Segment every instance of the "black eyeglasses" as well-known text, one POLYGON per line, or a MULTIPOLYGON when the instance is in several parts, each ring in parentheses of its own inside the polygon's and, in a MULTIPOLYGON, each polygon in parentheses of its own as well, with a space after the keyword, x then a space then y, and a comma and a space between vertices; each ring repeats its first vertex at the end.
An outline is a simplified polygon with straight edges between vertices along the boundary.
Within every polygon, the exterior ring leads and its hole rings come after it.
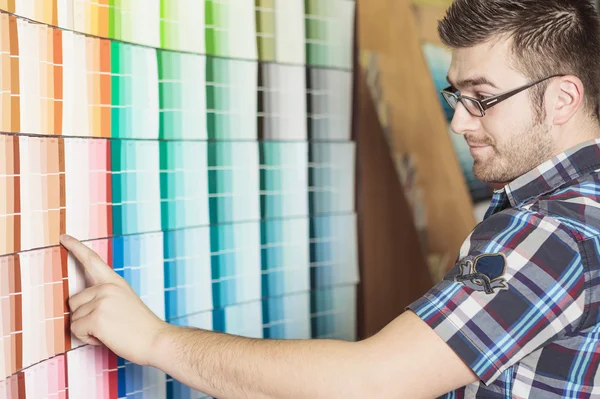
POLYGON ((557 74, 542 79, 502 94, 480 100, 470 97, 457 94, 458 90, 451 86, 440 91, 445 100, 452 109, 455 109, 459 102, 463 104, 463 105, 470 114, 475 117, 483 117, 486 110, 517 94, 551 78, 565 76, 564 74, 557 74))

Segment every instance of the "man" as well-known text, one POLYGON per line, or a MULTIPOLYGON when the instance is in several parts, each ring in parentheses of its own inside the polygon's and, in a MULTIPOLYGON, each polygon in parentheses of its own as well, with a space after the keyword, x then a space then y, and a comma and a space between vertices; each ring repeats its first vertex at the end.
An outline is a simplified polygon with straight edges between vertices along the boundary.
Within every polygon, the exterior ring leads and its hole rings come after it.
POLYGON ((505 186, 496 192, 486 218, 465 241, 453 270, 442 281, 375 336, 354 344, 330 340, 298 341, 257 340, 167 325, 150 312, 124 281, 86 247, 73 238, 63 237, 61 242, 83 263, 96 285, 70 298, 73 333, 89 344, 104 343, 117 354, 139 364, 154 366, 193 388, 221 398, 432 398, 448 393, 446 398, 600 398, 600 151, 598 105, 600 94, 600 63, 599 22, 592 3, 581 0, 456 0, 439 26, 441 39, 454 50, 448 79, 452 86, 442 93, 456 111, 451 127, 468 141, 474 161, 474 172, 479 179, 505 186))

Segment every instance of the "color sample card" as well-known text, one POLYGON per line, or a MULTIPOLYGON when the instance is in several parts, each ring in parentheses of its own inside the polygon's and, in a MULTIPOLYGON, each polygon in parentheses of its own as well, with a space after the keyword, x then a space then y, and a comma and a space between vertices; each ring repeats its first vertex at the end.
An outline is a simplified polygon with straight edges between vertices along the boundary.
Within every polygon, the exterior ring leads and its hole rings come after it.
POLYGON ((208 175, 209 197, 209 215, 211 224, 258 220, 260 219, 259 189, 259 154, 257 142, 208 142, 208 175))
POLYGON ((310 139, 317 141, 351 141, 352 107, 352 72, 320 68, 310 68, 308 75, 308 126, 310 139))
POLYGON ((204 311, 210 311, 213 307, 211 258, 210 237, 210 231, 208 227, 201 227, 182 230, 164 232, 164 261, 164 293, 165 315, 166 320, 175 324, 181 321, 189 315, 194 315, 204 311))
POLYGON ((256 0, 256 33, 259 59, 262 61, 276 62, 293 64, 303 64, 305 60, 305 51, 304 47, 305 37, 304 25, 303 21, 304 15, 304 4, 302 0, 289 0, 285 1, 269 0, 256 0))
POLYGON ((260 227, 258 222, 226 224, 211 226, 210 231, 213 308, 218 309, 231 305, 253 301, 261 299, 260 227))
POLYGON ((0 194, 0 235, 0 251, 0 255, 17 252, 21 247, 21 216, 20 185, 20 162, 19 137, 13 136, 0 135, 0 194))
POLYGON ((58 246, 34 251, 21 253, 19 257, 20 266, 22 309, 23 367, 28 367, 43 360, 53 357, 70 349, 70 343, 64 330, 69 327, 64 316, 67 311, 65 293, 66 295, 67 273, 66 254, 58 246))
POLYGON ((5 6, 8 6, 7 11, 13 12, 18 15, 33 20, 45 23, 51 25, 57 25, 58 21, 58 5, 57 0, 16 0, 11 1, 7 1, 5 6))
POLYGON ((205 37, 205 11, 207 8, 204 1, 192 0, 161 0, 160 9, 160 47, 164 49, 206 54, 205 37))
POLYGON ((204 139, 208 138, 207 127, 206 104, 207 98, 206 75, 206 57, 201 55, 181 53, 170 51, 157 51, 158 60, 160 107, 160 138, 167 140, 204 139))
POLYGON ((284 64, 305 64, 305 40, 306 40, 304 15, 305 15, 305 0, 275 0, 275 40, 276 62, 284 64))
POLYGON ((155 141, 129 140, 113 140, 111 144, 113 232, 116 235, 132 234, 161 231, 161 203, 159 142, 155 141))
POLYGON ((307 124, 306 111, 307 98, 306 69, 302 66, 271 64, 260 64, 259 71, 258 123, 259 135, 266 140, 292 140, 307 141, 307 124))
POLYGON ((160 151, 161 226, 163 230, 171 230, 209 225, 209 217, 208 213, 209 205, 207 154, 207 143, 196 141, 187 142, 181 141, 163 141, 159 143, 160 151))
POLYGON ((301 292, 301 293, 282 296, 274 296, 264 300, 262 303, 263 325, 263 334, 264 338, 275 339, 311 339, 310 296, 308 292, 301 292))
POLYGON ((306 61, 307 65, 349 69, 352 69, 352 55, 354 28, 355 1, 347 0, 305 0, 306 20, 306 61))
POLYGON ((260 153, 260 184, 261 214, 263 219, 298 217, 308 215, 308 146, 306 142, 261 142, 259 147, 260 153))
POLYGON ((314 142, 310 144, 309 167, 309 186, 310 194, 309 205, 311 214, 336 213, 340 212, 351 213, 355 208, 354 194, 355 190, 354 168, 355 162, 355 144, 351 142, 328 143, 320 142, 314 142))
POLYGON ((311 323, 312 337, 319 339, 337 339, 349 341, 356 341, 356 287, 351 285, 349 286, 342 286, 313 291, 311 294, 311 323))
POLYGON ((117 371, 118 381, 118 398, 125 398, 137 397, 142 398, 156 398, 158 399, 167 397, 167 376, 159 370, 151 367, 144 367, 127 361, 119 357, 117 371))
MULTIPOLYGON (((64 100, 62 134, 66 136, 101 137, 111 137, 112 92, 112 77, 111 73, 112 51, 111 41, 76 34, 69 31, 62 31, 62 38, 62 64, 63 77, 68 75, 69 79, 63 79, 62 86, 64 100)), ((60 83, 55 84, 60 87, 60 83)))
POLYGON ((258 56, 261 61, 275 61, 276 56, 275 23, 276 16, 274 6, 275 0, 256 0, 256 34, 258 50, 258 56))
POLYGON ((20 136, 19 140, 20 182, 21 238, 21 250, 28 250, 58 244, 60 234, 65 232, 65 189, 64 166, 64 144, 63 139, 57 138, 20 136))
POLYGON ((261 224, 261 275, 262 297, 267 298, 310 291, 309 268, 310 263, 309 240, 309 218, 299 218, 297 219, 284 219, 264 220, 261 224))
POLYGON ((73 6, 67 5, 62 9, 66 12, 72 10, 73 30, 91 35, 104 37, 127 42, 131 42, 156 47, 160 46, 160 30, 159 26, 160 10, 160 0, 70 0, 73 6))
POLYGON ((13 255, 0 258, 0 308, 1 312, 0 323, 0 380, 3 380, 23 368, 23 357, 22 353, 23 343, 23 322, 21 278, 19 259, 17 255, 13 255))
MULTIPOLYGON (((16 29, 13 35, 11 27, 16 27, 16 18, 4 13, 0 13, 0 131, 10 132, 19 130, 13 130, 11 122, 12 118, 11 106, 13 101, 11 97, 13 81, 18 83, 18 79, 13 78, 14 73, 18 74, 18 65, 16 58, 11 59, 12 50, 18 54, 18 45, 16 29)), ((15 118, 17 122, 20 116, 17 111, 15 118)))
POLYGON ((65 176, 68 176, 66 187, 66 230, 79 239, 86 240, 112 236, 112 182, 110 161, 111 157, 110 141, 103 139, 90 140, 79 138, 64 138, 65 166, 65 176))
POLYGON ((45 134, 47 135, 60 134, 62 123, 62 70, 60 56, 62 49, 62 36, 59 30, 40 24, 31 23, 22 19, 17 19, 19 63, 19 76, 28 77, 19 80, 20 108, 28 111, 21 113, 20 132, 45 134))
POLYGON ((356 218, 354 214, 317 216, 311 218, 310 229, 310 246, 311 288, 316 289, 343 285, 350 286, 359 282, 358 251, 355 237, 357 236, 356 218))
POLYGON ((87 397, 113 399, 117 399, 119 385, 118 380, 117 357, 109 351, 106 347, 100 346, 85 346, 66 353, 68 392, 68 398, 87 397))
POLYGON ((111 83, 112 103, 112 137, 119 138, 157 139, 159 134, 159 104, 158 67, 155 50, 150 48, 116 42, 111 42, 111 73, 112 79, 111 83))
POLYGON ((212 139, 225 140, 257 140, 257 135, 256 121, 257 111, 258 64, 256 62, 208 57, 206 67, 206 97, 208 137, 212 139))
POLYGON ((125 279, 136 293, 148 307, 152 311, 161 319, 165 320, 165 303, 164 296, 165 284, 163 271, 164 265, 163 258, 164 248, 163 232, 145 234, 116 237, 112 239, 112 267, 119 275, 125 279))
POLYGON ((257 44, 255 38, 256 30, 255 7, 255 0, 205 0, 205 27, 206 53, 222 57, 257 60, 257 44))

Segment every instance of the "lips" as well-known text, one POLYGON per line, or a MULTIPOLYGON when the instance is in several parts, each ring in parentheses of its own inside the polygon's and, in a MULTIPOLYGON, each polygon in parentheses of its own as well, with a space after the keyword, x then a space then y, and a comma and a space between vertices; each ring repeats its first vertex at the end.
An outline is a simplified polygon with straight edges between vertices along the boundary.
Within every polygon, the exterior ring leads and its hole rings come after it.
POLYGON ((471 143, 467 143, 470 148, 475 149, 488 147, 491 145, 487 144, 471 143))

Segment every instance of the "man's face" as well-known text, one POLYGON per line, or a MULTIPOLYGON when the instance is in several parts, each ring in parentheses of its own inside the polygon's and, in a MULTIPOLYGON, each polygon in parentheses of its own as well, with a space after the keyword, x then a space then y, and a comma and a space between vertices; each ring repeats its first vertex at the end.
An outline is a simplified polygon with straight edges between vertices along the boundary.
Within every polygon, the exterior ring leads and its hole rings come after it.
MULTIPOLYGON (((487 110, 485 117, 472 117, 460 103, 457 107, 452 122, 452 128, 457 134, 462 134, 469 145, 474 162, 474 174, 481 181, 492 183, 507 183, 533 169, 551 157, 554 151, 554 144, 550 132, 550 128, 545 119, 539 121, 530 101, 530 89, 518 94, 487 110)), ((498 95, 531 82, 510 64, 510 43, 507 39, 496 42, 483 44, 468 48, 454 50, 448 77, 451 84, 463 95, 479 99, 498 95)))

